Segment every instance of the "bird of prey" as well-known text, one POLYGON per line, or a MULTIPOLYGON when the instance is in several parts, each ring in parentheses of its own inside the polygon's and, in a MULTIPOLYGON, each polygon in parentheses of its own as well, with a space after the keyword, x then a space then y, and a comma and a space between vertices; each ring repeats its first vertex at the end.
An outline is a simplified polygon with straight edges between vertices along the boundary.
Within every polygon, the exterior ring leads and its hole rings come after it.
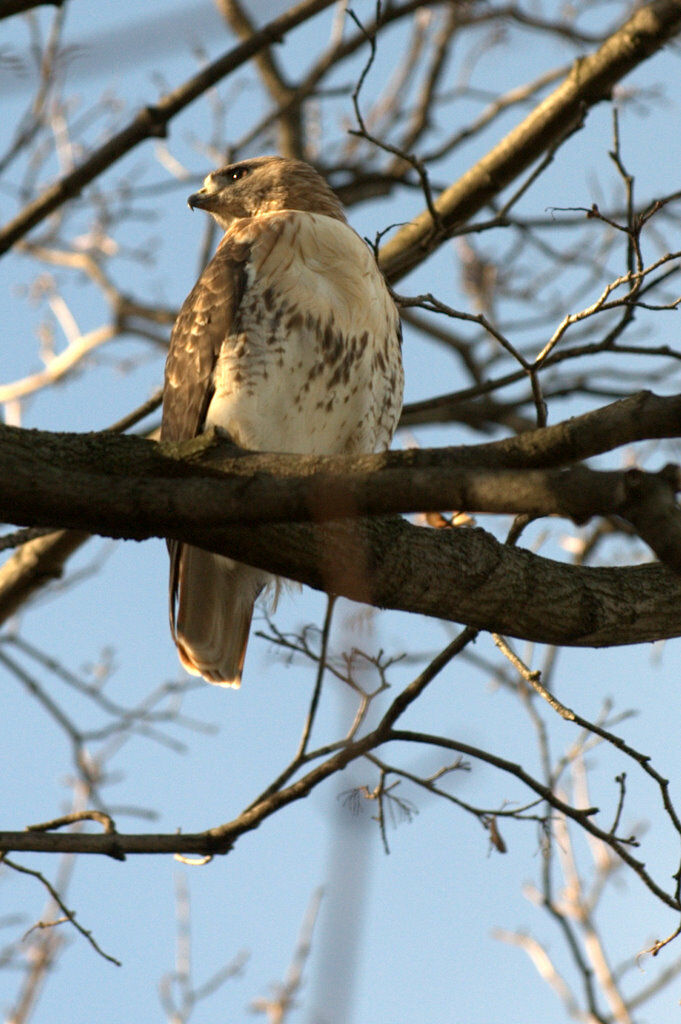
MULTIPOLYGON (((209 174, 187 205, 209 212, 225 232, 215 254, 182 306, 171 336, 164 383, 162 440, 177 441, 191 438, 211 427, 221 427, 239 447, 256 450, 308 454, 371 453, 389 447, 401 410, 403 382, 399 315, 371 251, 347 222, 339 199, 313 167, 299 160, 268 156, 238 162, 209 174)), ((189 672, 221 685, 239 687, 254 603, 261 590, 275 579, 265 572, 186 544, 170 542, 170 620, 181 662, 189 672)))

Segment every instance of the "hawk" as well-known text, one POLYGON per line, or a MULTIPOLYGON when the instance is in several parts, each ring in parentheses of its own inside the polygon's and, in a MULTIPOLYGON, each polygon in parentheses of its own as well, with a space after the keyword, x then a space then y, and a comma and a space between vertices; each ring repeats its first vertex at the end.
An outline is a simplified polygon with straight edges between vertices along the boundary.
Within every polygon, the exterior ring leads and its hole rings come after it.
MULTIPOLYGON (((225 232, 215 254, 183 304, 172 333, 165 371, 161 438, 169 442, 192 438, 211 426, 224 429, 236 444, 246 449, 306 454, 367 453, 388 449, 401 411, 403 380, 399 315, 371 251, 347 222, 339 199, 321 176, 303 161, 267 156, 232 164, 207 175, 200 190, 188 198, 188 206, 208 211, 225 232)), ((216 684, 239 687, 255 599, 274 578, 265 572, 186 544, 170 542, 170 622, 180 659, 188 671, 216 684)))

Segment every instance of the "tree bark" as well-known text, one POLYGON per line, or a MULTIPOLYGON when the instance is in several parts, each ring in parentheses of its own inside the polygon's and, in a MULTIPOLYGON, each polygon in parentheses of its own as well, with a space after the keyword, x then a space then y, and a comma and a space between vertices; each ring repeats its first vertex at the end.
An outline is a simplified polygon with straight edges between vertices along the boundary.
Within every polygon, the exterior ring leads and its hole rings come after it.
MULTIPOLYGON (((170 451, 140 438, 110 434, 62 435, 6 427, 0 430, 0 517, 17 523, 67 528, 127 539, 166 537, 192 543, 324 590, 379 606, 424 614, 538 642, 585 646, 602 646, 655 640, 681 635, 681 576, 655 564, 630 568, 587 568, 570 566, 501 544, 483 530, 422 528, 396 517, 354 518, 359 511, 393 508, 402 494, 406 508, 424 507, 417 499, 421 480, 432 508, 436 499, 451 496, 453 482, 474 480, 481 475, 496 495, 502 493, 507 480, 535 481, 534 471, 462 469, 460 463, 476 458, 503 465, 522 463, 522 450, 530 465, 555 460, 559 448, 564 462, 577 449, 566 441, 580 437, 586 416, 548 430, 557 447, 537 447, 544 430, 494 444, 435 452, 397 452, 347 459, 243 453, 203 437, 170 451), (304 518, 305 522, 280 522, 288 516, 304 518), (230 466, 230 474, 216 467, 215 462, 230 466), (452 452, 460 464, 451 470, 452 452)), ((625 474, 600 474, 578 466, 566 474, 579 484, 576 502, 585 511, 582 480, 620 480, 625 474)), ((677 401, 637 395, 639 403, 668 411, 677 401)), ((601 411, 612 416, 614 408, 630 413, 633 399, 601 411)), ((677 524, 678 512, 674 507, 669 522, 677 524)), ((604 444, 595 434, 590 447, 604 444)))

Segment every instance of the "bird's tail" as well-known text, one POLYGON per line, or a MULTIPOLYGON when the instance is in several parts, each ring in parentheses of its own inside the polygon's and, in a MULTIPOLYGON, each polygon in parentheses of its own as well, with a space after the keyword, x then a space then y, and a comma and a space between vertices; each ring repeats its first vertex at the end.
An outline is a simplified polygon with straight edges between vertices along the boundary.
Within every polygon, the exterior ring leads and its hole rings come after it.
POLYGON ((171 592, 170 609, 171 627, 181 662, 191 674, 203 676, 208 682, 239 688, 255 599, 271 578, 264 572, 188 545, 182 545, 171 551, 171 592))

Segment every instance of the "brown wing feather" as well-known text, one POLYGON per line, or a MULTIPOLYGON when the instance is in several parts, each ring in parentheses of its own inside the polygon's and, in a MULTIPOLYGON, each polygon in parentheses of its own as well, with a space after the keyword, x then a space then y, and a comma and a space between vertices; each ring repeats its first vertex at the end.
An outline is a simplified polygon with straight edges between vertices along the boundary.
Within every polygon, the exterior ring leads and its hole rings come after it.
MULTIPOLYGON (((245 287, 245 267, 251 247, 225 238, 184 302, 172 331, 165 371, 161 440, 170 441, 186 440, 199 434, 203 427, 207 409, 213 394, 213 374, 221 347, 230 333, 245 287)), ((176 609, 183 544, 169 540, 170 570, 170 596, 169 609, 171 632, 176 636, 176 609)))
POLYGON ((184 302, 172 332, 165 371, 161 439, 168 441, 186 440, 201 433, 207 408, 213 393, 213 373, 221 347, 232 331, 232 326, 245 288, 245 265, 250 254, 250 246, 243 243, 232 243, 226 238, 184 302))

